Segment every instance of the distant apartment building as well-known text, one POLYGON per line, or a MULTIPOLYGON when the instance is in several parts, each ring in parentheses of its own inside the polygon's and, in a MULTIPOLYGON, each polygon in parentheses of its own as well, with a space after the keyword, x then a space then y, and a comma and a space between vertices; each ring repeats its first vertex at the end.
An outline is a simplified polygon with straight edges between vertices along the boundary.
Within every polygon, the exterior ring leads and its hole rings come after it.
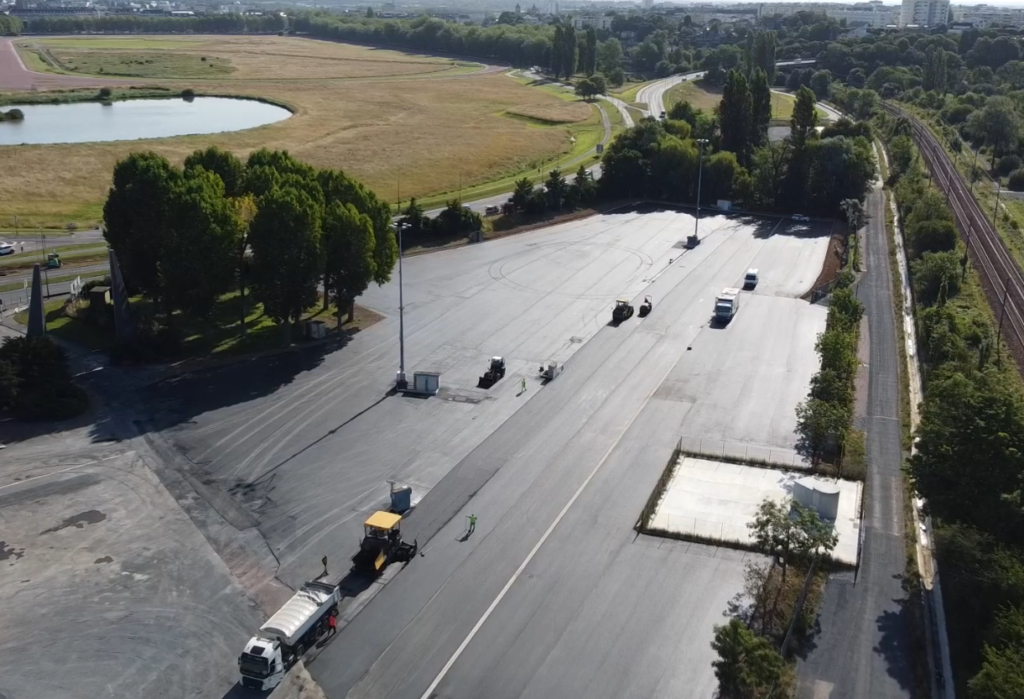
POLYGON ((810 11, 823 13, 838 20, 846 20, 849 26, 883 27, 896 24, 900 16, 900 5, 885 5, 879 0, 868 2, 846 4, 798 2, 762 3, 758 9, 758 17, 769 17, 777 15, 788 16, 801 11, 810 11))
POLYGON ((971 6, 961 5, 953 7, 954 20, 959 23, 968 23, 976 27, 986 27, 996 25, 1024 27, 1024 10, 1016 8, 991 6, 982 4, 971 6))
POLYGON ((910 26, 931 27, 948 24, 949 6, 949 0, 903 0, 899 24, 900 28, 910 26))
POLYGON ((612 17, 603 16, 573 16, 572 23, 575 29, 580 30, 592 27, 597 30, 610 30, 612 23, 612 17))

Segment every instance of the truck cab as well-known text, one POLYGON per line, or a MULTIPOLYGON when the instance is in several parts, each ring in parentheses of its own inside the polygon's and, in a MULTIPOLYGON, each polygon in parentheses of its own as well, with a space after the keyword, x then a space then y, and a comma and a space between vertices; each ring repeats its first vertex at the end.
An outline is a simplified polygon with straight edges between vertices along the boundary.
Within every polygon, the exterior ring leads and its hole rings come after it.
POLYGON ((244 688, 260 691, 267 691, 277 686, 283 680, 287 667, 285 660, 282 654, 280 642, 256 636, 250 639, 238 659, 239 670, 241 675, 240 682, 244 688))

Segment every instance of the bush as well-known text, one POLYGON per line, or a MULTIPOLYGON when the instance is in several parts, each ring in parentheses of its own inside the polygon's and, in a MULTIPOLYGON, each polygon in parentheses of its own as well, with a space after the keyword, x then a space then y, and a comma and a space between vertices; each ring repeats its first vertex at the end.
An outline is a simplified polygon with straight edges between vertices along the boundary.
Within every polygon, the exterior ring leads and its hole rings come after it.
POLYGON ((191 88, 182 89, 181 96, 183 99, 190 100, 194 99, 195 95, 195 91, 191 88))
POLYGON ((77 416, 87 408, 88 401, 84 391, 73 382, 65 352, 48 337, 27 337, 6 338, 0 348, 0 408, 9 408, 17 418, 24 420, 63 420, 77 416))
POLYGON ((911 265, 913 280, 918 302, 924 305, 930 305, 955 295, 959 290, 961 272, 960 257, 954 250, 944 252, 925 252, 920 260, 915 260, 911 265))
POLYGON ((1024 191, 1024 168, 1020 168, 1010 173, 1008 180, 1008 188, 1012 191, 1024 191))
POLYGON ((997 163, 997 171, 1000 175, 1005 176, 1021 168, 1022 162, 1021 158, 1013 153, 1000 158, 997 163))
POLYGON ((105 100, 109 100, 112 95, 112 89, 109 87, 102 87, 99 91, 98 95, 100 99, 105 100))
POLYGON ((918 258, 928 252, 945 252, 955 249, 958 237, 956 230, 951 222, 944 220, 927 220, 908 225, 907 235, 913 257, 918 258))

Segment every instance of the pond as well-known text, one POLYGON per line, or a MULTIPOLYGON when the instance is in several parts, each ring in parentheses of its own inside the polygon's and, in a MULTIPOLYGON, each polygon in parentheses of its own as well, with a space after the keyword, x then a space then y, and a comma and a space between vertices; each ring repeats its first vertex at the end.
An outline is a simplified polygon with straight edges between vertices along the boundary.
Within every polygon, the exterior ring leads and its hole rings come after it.
POLYGON ((24 111, 24 121, 0 121, 0 145, 78 143, 163 138, 175 136, 209 134, 243 130, 281 121, 293 115, 288 109, 253 100, 213 97, 197 97, 189 101, 181 98, 120 100, 106 106, 98 102, 81 102, 66 104, 12 105, 1 107, 5 111, 16 108, 24 111))

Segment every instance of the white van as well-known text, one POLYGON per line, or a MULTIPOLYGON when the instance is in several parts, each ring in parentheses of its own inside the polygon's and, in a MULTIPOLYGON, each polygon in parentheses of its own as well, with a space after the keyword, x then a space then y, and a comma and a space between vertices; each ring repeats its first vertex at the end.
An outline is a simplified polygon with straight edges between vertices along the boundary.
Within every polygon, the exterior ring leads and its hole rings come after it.
POLYGON ((750 268, 747 272, 744 278, 744 289, 748 290, 753 289, 757 286, 759 280, 758 269, 754 268, 750 268))

